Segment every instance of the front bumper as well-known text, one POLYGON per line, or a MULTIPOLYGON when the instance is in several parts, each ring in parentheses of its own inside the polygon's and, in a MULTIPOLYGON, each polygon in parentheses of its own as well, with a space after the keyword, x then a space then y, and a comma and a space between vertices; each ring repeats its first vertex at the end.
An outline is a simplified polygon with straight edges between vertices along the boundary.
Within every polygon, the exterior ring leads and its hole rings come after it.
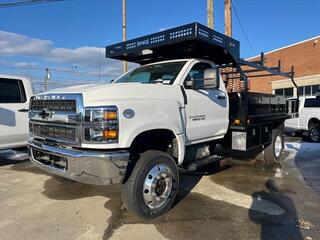
POLYGON ((50 146, 38 141, 31 139, 28 146, 31 162, 48 173, 56 175, 83 183, 97 185, 108 185, 117 183, 121 183, 125 175, 129 157, 129 152, 125 150, 108 152, 69 149, 55 146, 50 146))

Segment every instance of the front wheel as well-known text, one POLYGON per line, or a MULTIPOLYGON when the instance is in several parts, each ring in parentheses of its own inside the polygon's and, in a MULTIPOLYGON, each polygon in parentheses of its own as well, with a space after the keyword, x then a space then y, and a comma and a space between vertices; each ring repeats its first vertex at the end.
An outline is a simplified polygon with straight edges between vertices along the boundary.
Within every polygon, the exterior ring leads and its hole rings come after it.
POLYGON ((320 126, 314 125, 316 126, 312 126, 309 131, 309 137, 310 141, 316 143, 320 142, 320 126))
POLYGON ((177 166, 173 158, 166 153, 154 150, 150 150, 143 153, 136 164, 131 174, 122 187, 122 199, 126 208, 140 217, 144 219, 153 219, 159 216, 169 210, 177 194, 179 183, 179 175, 177 166))

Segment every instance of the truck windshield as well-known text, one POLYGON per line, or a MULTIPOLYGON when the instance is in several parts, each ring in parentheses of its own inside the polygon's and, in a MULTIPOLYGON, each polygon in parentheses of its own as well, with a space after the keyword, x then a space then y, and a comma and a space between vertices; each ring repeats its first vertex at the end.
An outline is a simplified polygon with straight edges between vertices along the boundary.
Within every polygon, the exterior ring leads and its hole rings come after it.
POLYGON ((184 65, 185 65, 186 61, 180 61, 178 62, 162 63, 145 66, 140 67, 128 73, 115 81, 115 83, 129 83, 133 82, 146 83, 154 83, 173 84, 174 81, 184 65))

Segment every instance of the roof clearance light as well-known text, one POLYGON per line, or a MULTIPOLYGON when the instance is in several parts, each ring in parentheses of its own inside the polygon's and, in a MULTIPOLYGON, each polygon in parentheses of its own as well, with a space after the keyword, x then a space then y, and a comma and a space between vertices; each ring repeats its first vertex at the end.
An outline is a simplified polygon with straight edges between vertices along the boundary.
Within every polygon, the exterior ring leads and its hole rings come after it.
POLYGON ((154 53, 153 52, 153 51, 149 49, 146 49, 142 50, 142 55, 146 55, 154 53))

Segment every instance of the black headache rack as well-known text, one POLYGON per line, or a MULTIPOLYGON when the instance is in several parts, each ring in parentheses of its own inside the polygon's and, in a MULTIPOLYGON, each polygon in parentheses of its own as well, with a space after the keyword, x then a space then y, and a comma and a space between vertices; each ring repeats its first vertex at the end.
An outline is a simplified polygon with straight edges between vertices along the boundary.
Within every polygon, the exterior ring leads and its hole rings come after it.
POLYGON ((232 63, 237 63, 239 60, 239 43, 238 41, 206 27, 198 23, 189 24, 167 30, 152 34, 119 43, 106 47, 106 57, 114 59, 127 61, 142 64, 175 59, 188 58, 196 58, 207 59, 213 61, 217 64, 232 63))
POLYGON ((239 41, 224 35, 198 23, 189 24, 148 35, 106 47, 106 57, 141 64, 177 59, 194 58, 206 59, 215 62, 219 67, 228 92, 230 104, 230 126, 227 138, 229 143, 236 144, 231 148, 234 150, 246 151, 271 141, 271 129, 275 127, 274 125, 282 123, 285 119, 298 116, 298 101, 299 97, 286 101, 285 97, 268 94, 255 93, 248 91, 248 81, 257 77, 262 77, 280 75, 291 80, 294 86, 297 88, 294 78, 294 71, 293 66, 288 73, 281 70, 281 62, 278 60, 278 65, 273 67, 265 66, 265 58, 263 52, 258 61, 250 61, 240 58, 240 45, 239 41), (245 144, 237 144, 244 139, 246 139, 245 144))

